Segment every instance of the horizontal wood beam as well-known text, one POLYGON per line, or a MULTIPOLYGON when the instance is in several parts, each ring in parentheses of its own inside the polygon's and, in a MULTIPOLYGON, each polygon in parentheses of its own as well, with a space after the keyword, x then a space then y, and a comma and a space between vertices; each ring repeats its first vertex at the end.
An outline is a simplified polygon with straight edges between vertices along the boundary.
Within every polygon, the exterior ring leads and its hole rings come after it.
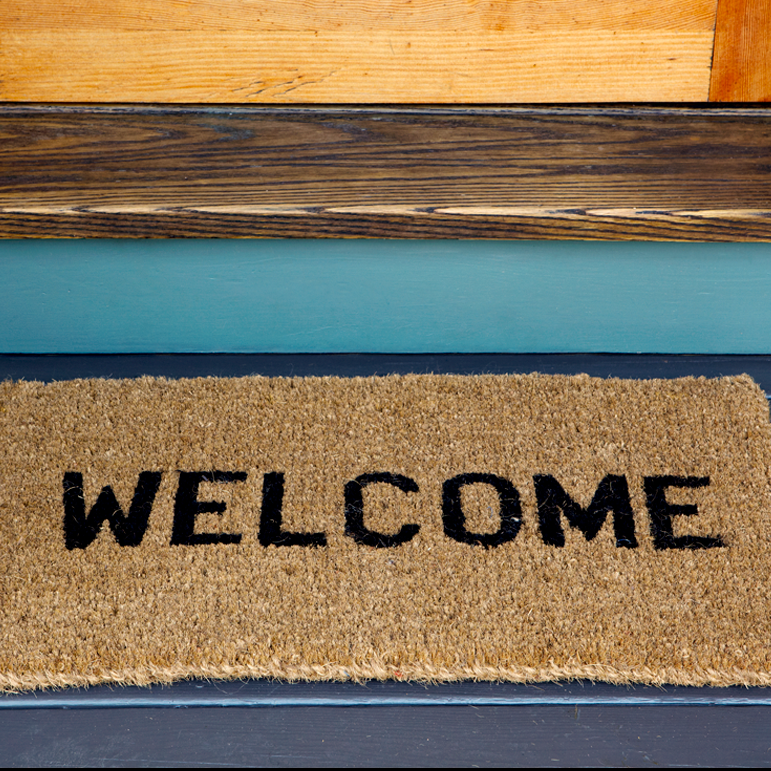
POLYGON ((474 103, 478 104, 639 102, 757 102, 771 100, 771 2, 767 0, 551 0, 279 0, 185 0, 6 0, 0 4, 0 102, 280 104, 474 103))
POLYGON ((703 101, 707 100, 717 0, 463 0, 160 0, 4 0, 0 5, 0 101, 219 103, 489 103, 626 101, 703 101))
POLYGON ((0 107, 0 236, 7 237, 345 237, 631 239, 739 241, 771 239, 771 113, 760 108, 630 106, 485 108, 471 107, 320 108, 8 105, 0 107))

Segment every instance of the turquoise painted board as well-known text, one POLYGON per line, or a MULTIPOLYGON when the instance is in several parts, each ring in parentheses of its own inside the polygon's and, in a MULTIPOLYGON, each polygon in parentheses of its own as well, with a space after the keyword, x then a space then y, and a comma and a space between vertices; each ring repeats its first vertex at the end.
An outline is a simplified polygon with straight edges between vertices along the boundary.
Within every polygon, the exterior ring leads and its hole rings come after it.
POLYGON ((21 240, 0 242, 0 353, 241 352, 564 352, 771 353, 771 244, 669 244, 646 242, 275 240, 21 240))

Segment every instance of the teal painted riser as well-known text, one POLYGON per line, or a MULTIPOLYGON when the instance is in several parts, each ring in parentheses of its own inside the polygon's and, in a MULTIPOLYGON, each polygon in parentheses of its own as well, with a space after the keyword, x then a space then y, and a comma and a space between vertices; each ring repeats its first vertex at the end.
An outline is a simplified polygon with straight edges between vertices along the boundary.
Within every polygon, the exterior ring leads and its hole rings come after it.
POLYGON ((233 352, 576 352, 771 353, 771 244, 691 244, 523 241, 211 240, 21 240, 0 242, 0 353, 233 352))

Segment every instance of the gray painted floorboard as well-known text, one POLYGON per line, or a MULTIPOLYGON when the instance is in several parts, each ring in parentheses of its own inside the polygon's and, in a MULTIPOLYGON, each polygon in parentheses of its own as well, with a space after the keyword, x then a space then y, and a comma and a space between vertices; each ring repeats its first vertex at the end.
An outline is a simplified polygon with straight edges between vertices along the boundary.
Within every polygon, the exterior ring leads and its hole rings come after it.
POLYGON ((6 765, 41 766, 63 765, 94 766, 220 767, 237 765, 287 767, 413 766, 462 767, 531 766, 769 766, 769 707, 617 706, 536 706, 502 707, 447 706, 396 708, 372 706, 363 708, 277 707, 269 709, 120 709, 5 712, 0 719, 0 738, 6 765))

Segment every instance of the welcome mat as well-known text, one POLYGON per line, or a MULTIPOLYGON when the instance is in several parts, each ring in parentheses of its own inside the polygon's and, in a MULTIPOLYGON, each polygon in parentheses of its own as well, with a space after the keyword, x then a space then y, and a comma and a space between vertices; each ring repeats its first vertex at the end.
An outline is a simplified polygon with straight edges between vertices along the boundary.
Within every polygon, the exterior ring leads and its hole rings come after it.
POLYGON ((107 682, 143 684, 193 677, 226 678, 492 680, 531 681, 582 677, 623 683, 771 684, 771 429, 766 398, 749 377, 637 381, 558 376, 506 376, 392 376, 380 378, 285 378, 88 380, 55 383, 5 382, 0 387, 0 688, 7 690, 107 682))

